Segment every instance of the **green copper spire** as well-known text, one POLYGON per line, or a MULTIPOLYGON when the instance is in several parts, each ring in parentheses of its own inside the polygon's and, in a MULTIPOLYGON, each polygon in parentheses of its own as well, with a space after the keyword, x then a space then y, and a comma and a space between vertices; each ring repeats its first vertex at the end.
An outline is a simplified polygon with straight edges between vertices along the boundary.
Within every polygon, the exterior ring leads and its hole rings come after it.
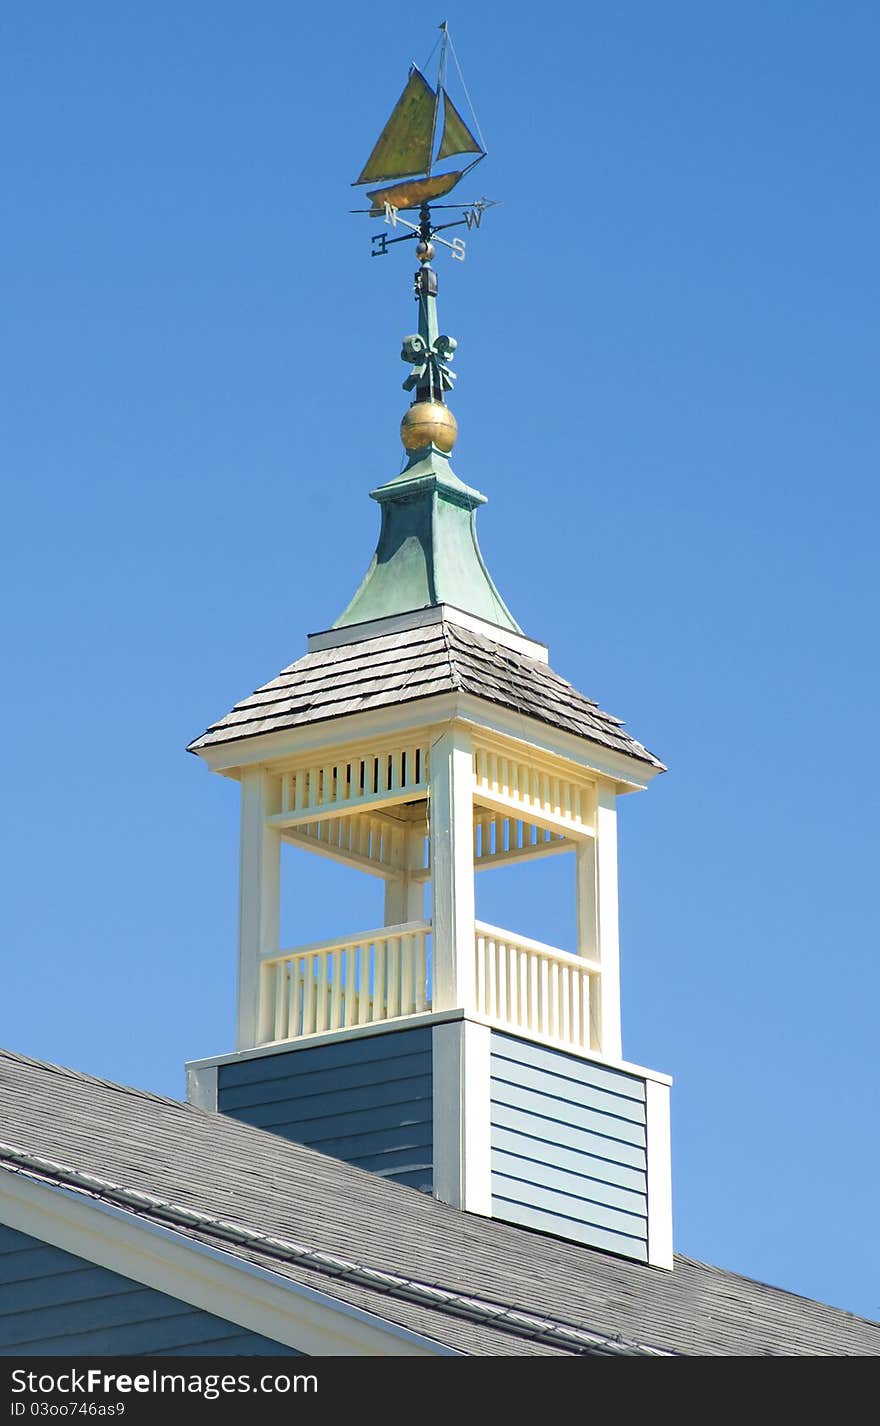
POLYGON ((437 275, 430 264, 435 252, 430 212, 422 208, 416 252, 420 266, 415 275, 415 295, 418 306, 418 332, 404 338, 401 356, 413 369, 402 384, 414 396, 401 424, 401 438, 409 457, 402 473, 369 493, 381 506, 382 518, 378 547, 362 584, 334 627, 343 627, 444 602, 515 632, 522 632, 497 591, 480 552, 476 530, 476 510, 487 498, 458 478, 448 460, 457 435, 457 424, 444 399, 455 378, 450 368, 457 342, 439 331, 437 315, 437 275))

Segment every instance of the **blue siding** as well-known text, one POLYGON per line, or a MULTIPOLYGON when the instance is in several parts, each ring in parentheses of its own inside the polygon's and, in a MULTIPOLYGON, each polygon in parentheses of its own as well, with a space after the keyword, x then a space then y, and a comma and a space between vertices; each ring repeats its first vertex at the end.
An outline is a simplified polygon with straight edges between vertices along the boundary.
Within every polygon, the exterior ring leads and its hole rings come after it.
POLYGON ((427 1027, 382 1033, 240 1060, 218 1066, 218 1107, 222 1112, 409 1186, 430 1192, 433 1184, 433 1123, 431 1029, 427 1027))
POLYGON ((645 1085, 638 1076, 596 1065, 574 1056, 493 1031, 491 1064, 492 1176, 493 1215, 504 1220, 605 1249, 642 1261, 647 1261, 647 1213, 645 1085))
POLYGON ((302 1355, 290 1348, 34 1238, 0 1224, 0 1356, 39 1355, 243 1355, 302 1355))

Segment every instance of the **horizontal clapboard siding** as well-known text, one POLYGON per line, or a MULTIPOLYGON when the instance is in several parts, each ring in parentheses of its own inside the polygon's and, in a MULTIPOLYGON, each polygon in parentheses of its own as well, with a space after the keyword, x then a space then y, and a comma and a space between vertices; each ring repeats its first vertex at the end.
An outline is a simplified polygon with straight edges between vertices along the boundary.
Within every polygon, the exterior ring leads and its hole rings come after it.
POLYGON ((0 1224, 0 1356, 47 1355, 178 1355, 182 1356, 275 1355, 301 1355, 290 1348, 223 1319, 10 1228, 0 1224))
POLYGON ((507 1221, 605 1249, 641 1261, 647 1261, 646 1117, 644 1081, 638 1076, 596 1065, 574 1056, 493 1031, 491 1063, 492 1215, 507 1221))
POLYGON ((433 1184, 433 1127, 431 1029, 427 1027, 362 1037, 241 1060, 218 1067, 218 1106, 221 1112, 398 1182, 430 1192, 433 1184))

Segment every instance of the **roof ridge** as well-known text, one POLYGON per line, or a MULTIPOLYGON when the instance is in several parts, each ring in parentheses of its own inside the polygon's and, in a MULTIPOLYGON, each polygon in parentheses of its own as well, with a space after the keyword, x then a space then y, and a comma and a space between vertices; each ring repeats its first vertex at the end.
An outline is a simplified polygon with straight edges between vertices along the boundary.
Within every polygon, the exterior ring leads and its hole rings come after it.
POLYGON ((457 692, 466 691, 464 682, 456 658, 452 643, 448 631, 449 621, 444 618, 441 622, 441 629, 453 686, 457 692))

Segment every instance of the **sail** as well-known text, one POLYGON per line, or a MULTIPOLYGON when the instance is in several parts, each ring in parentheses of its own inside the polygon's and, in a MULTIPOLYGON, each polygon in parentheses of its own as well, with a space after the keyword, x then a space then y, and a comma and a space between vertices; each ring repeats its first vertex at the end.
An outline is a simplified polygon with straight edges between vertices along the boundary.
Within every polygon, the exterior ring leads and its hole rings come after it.
POLYGON ((404 89, 355 184, 391 180, 427 171, 430 167, 436 103, 436 94, 417 68, 413 65, 404 89))
POLYGON ((414 209, 451 191, 463 176, 466 170, 459 170, 447 174, 421 178, 414 178, 391 186, 369 191, 367 195, 372 201, 371 216, 378 216, 383 213, 386 203, 397 209, 414 209))
POLYGON ((484 153, 482 144, 473 136, 450 99, 445 89, 443 89, 444 113, 444 125, 438 157, 438 161, 453 155, 475 152, 484 153))

